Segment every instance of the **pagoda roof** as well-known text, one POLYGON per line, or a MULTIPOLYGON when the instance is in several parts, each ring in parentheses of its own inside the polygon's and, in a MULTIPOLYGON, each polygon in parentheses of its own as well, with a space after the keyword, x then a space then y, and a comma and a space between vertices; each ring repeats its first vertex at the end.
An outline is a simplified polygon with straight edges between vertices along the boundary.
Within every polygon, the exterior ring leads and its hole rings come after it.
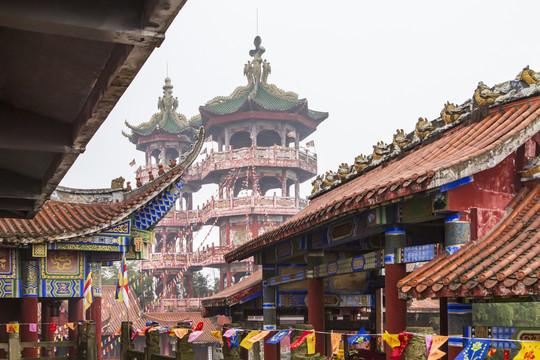
POLYGON ((178 99, 172 96, 173 85, 171 83, 171 79, 167 77, 163 89, 163 97, 159 97, 157 106, 160 111, 152 115, 151 120, 136 126, 130 124, 129 122, 125 121, 126 126, 131 130, 131 134, 123 133, 132 143, 137 144, 139 138, 149 136, 157 133, 172 134, 179 134, 183 133, 189 136, 196 133, 195 127, 201 122, 196 116, 192 121, 187 119, 183 114, 177 112, 178 103, 178 99))
POLYGON ((398 282, 398 287, 404 297, 462 297, 526 295, 537 294, 540 290, 540 185, 532 185, 532 188, 523 188, 507 207, 507 214, 497 226, 481 240, 470 242, 452 255, 445 252, 398 282))
POLYGON ((472 99, 459 106, 447 103, 441 113, 441 117, 431 121, 420 118, 413 133, 405 134, 403 130, 398 130, 390 145, 379 142, 370 156, 357 155, 353 167, 343 163, 337 173, 329 171, 325 176, 319 176, 313 183, 314 187, 309 205, 276 229, 269 231, 225 255, 226 262, 243 259, 266 247, 283 239, 306 231, 314 225, 329 221, 347 212, 361 210, 391 200, 428 190, 433 191, 440 190, 475 174, 495 166, 540 130, 540 77, 526 67, 516 79, 489 88, 482 83, 477 86, 472 99), (528 82, 525 73, 533 80, 528 82))
MULTIPOLYGON (((96 190, 92 191, 84 190, 70 190, 73 201, 48 200, 32 220, 0 218, 0 239, 5 243, 33 243, 66 240, 96 233, 129 218, 133 219, 132 226, 142 230, 150 230, 170 210, 178 196, 187 169, 197 157, 202 147, 204 136, 204 129, 200 128, 198 139, 191 152, 186 156, 182 157, 182 162, 155 179, 134 190, 122 192, 121 201, 111 193, 111 189, 96 190), (111 200, 98 203, 94 201, 83 201, 89 198, 103 198, 111 200)), ((55 196, 59 199, 67 196, 64 188, 64 195, 55 196)))
MULTIPOLYGON (((267 82, 267 78, 271 72, 271 67, 269 62, 260 56, 266 51, 261 45, 261 40, 258 35, 254 40, 255 45, 255 49, 250 51, 250 55, 253 56, 253 60, 247 62, 244 66, 244 75, 247 77, 248 85, 237 87, 230 96, 220 96, 211 100, 204 105, 199 107, 201 113, 204 126, 208 129, 208 122, 209 118, 245 112, 267 112, 297 114, 303 116, 308 123, 309 128, 313 131, 317 125, 328 117, 328 113, 309 109, 307 100, 304 97, 299 99, 296 93, 282 90, 275 85, 267 82)), ((285 120, 294 120, 293 116, 289 119, 285 118, 285 120)), ((278 120, 282 117, 276 117, 278 120)))

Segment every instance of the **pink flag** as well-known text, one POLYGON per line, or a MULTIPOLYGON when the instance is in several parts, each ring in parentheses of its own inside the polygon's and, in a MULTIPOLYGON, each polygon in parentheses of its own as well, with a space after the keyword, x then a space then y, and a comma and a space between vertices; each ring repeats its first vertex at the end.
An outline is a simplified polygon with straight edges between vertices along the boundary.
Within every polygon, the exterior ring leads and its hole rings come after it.
POLYGON ((236 328, 231 328, 233 329, 229 329, 222 335, 227 338, 232 336, 237 330, 236 328))
POLYGON ((37 324, 33 323, 35 324, 29 324, 29 331, 32 332, 37 332, 37 324))
POLYGON ((202 331, 194 331, 189 335, 188 342, 189 343, 193 342, 196 339, 204 332, 202 331))

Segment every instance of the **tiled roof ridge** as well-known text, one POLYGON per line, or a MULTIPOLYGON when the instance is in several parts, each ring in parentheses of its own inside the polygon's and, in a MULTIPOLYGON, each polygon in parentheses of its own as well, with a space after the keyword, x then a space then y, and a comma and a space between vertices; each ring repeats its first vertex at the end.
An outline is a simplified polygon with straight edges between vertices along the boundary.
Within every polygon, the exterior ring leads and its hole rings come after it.
POLYGON ((476 109, 468 120, 453 126, 451 131, 446 131, 408 152, 406 156, 401 155, 385 162, 385 166, 377 166, 357 177, 348 179, 342 184, 313 198, 308 206, 283 224, 265 233, 225 255, 225 260, 229 262, 245 256, 253 250, 306 230, 315 220, 321 225, 331 218, 333 213, 340 213, 361 209, 380 202, 388 193, 391 199, 399 195, 405 187, 414 193, 436 188, 490 168, 504 159, 524 143, 526 139, 536 134, 540 129, 540 86, 532 85, 527 89, 532 89, 527 97, 517 96, 510 102, 495 108, 476 109), (406 159, 415 159, 414 165, 406 159), (390 176, 389 171, 396 175, 390 176))
POLYGON ((139 188, 125 194, 125 201, 108 204, 89 204, 73 203, 49 199, 32 220, 0 218, 0 240, 28 243, 47 241, 55 241, 89 235, 103 230, 129 216, 139 209, 146 205, 149 200, 166 191, 176 184, 199 154, 204 141, 204 129, 200 128, 196 143, 189 154, 181 156, 182 162, 152 181, 139 188))
POLYGON ((508 214, 480 240, 471 242, 452 255, 445 252, 441 255, 399 281, 397 286, 402 293, 408 293, 414 289, 416 293, 422 293, 429 288, 435 293, 448 286, 453 292, 464 286, 469 290, 480 284, 487 289, 491 289, 501 282, 506 286, 513 286, 518 281, 525 281, 527 276, 540 278, 540 272, 534 273, 540 266, 540 246, 538 230, 540 226, 540 218, 535 216, 540 210, 540 185, 536 185, 531 189, 523 188, 507 206, 508 214), (507 279, 510 275, 515 275, 515 279, 507 279), (531 234, 535 235, 527 239, 531 234))
POLYGON ((401 156, 407 156, 407 152, 412 151, 435 140, 442 134, 460 125, 481 120, 489 109, 497 108, 514 102, 532 97, 540 93, 540 76, 526 66, 513 80, 494 85, 491 89, 480 81, 472 98, 467 100, 459 106, 447 102, 442 109, 439 117, 430 121, 424 118, 419 118, 415 130, 405 135, 403 129, 398 129, 391 143, 387 144, 381 141, 373 146, 374 150, 373 154, 365 156, 361 154, 355 158, 354 164, 350 166, 345 163, 341 164, 337 172, 327 171, 325 175, 320 175, 312 182, 313 188, 312 194, 308 198, 313 199, 392 160, 401 156), (489 95, 489 99, 482 103, 481 93, 489 95))

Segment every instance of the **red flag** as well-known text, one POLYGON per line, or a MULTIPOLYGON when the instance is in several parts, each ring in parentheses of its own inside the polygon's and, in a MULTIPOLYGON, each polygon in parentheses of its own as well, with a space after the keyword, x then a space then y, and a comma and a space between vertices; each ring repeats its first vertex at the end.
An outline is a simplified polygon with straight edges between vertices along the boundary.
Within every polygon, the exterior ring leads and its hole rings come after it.
POLYGON ((394 348, 391 354, 391 359, 394 360, 398 360, 401 355, 405 349, 412 335, 413 334, 401 332, 398 336, 399 342, 400 340, 400 345, 394 348))
POLYGON ((201 331, 203 328, 204 324, 203 322, 199 322, 196 326, 191 329, 194 331, 201 331))
POLYGON ((57 324, 53 323, 50 323, 52 324, 49 324, 49 332, 55 332, 57 328, 57 324))
POLYGON ((293 342, 290 346, 291 349, 295 349, 302 344, 307 337, 314 332, 312 331, 304 331, 297 340, 293 342))

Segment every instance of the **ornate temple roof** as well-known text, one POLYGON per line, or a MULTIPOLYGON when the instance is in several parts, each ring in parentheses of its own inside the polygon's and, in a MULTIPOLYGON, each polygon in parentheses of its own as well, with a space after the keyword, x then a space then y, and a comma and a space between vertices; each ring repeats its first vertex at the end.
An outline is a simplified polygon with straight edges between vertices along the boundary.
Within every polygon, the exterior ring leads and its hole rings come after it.
POLYGON ((238 87, 234 90, 232 94, 226 97, 220 96, 211 100, 199 108, 205 125, 209 117, 231 114, 239 112, 252 111, 263 111, 290 113, 299 113, 302 115, 315 126, 328 117, 328 113, 310 110, 306 99, 299 99, 297 94, 293 92, 289 92, 279 89, 276 85, 267 83, 268 76, 271 72, 271 67, 269 62, 261 57, 265 50, 261 45, 261 38, 258 36, 254 39, 255 49, 250 51, 253 60, 247 62, 244 66, 244 74, 247 78, 247 85, 238 87))
POLYGON ((493 167, 540 130, 540 77, 527 67, 513 80, 497 85, 490 89, 481 82, 471 99, 459 106, 447 103, 441 113, 441 117, 432 121, 420 118, 413 133, 405 134, 403 130, 398 130, 391 144, 387 145, 381 142, 374 146, 373 154, 356 156, 353 167, 342 163, 337 173, 328 171, 324 177, 319 176, 313 183, 314 187, 309 205, 282 225, 258 237, 225 255, 228 262, 251 256, 255 251, 284 238, 305 231, 317 223, 321 223, 341 214, 354 210, 359 210, 390 200, 431 189, 435 190, 448 184, 493 167))
POLYGON ((445 252, 398 282, 398 286, 403 296, 426 297, 453 297, 538 294, 540 287, 540 186, 534 184, 532 188, 523 188, 507 207, 508 212, 503 221, 481 240, 470 242, 453 255, 445 252))
POLYGON ((136 126, 131 125, 126 120, 125 124, 131 130, 131 134, 123 133, 132 143, 137 144, 140 137, 148 136, 160 132, 171 134, 179 134, 183 133, 189 136, 196 133, 195 127, 200 126, 200 118, 196 117, 189 121, 184 115, 177 112, 178 104, 178 98, 172 96, 173 85, 171 83, 171 79, 167 77, 163 88, 163 97, 159 97, 157 106, 160 112, 154 114, 149 121, 136 126))
POLYGON ((214 307, 226 307, 231 306, 245 299, 262 291, 262 270, 257 270, 257 271, 243 279, 239 282, 213 295, 202 300, 202 304, 205 309, 203 312, 208 312, 208 309, 214 307))
POLYGON ((99 232, 128 218, 132 218, 132 226, 142 230, 151 229, 171 208, 179 195, 179 190, 183 183, 183 179, 187 169, 197 157, 202 147, 205 130, 201 128, 198 135, 198 140, 189 154, 181 157, 182 162, 155 179, 134 190, 124 191, 120 195, 115 191, 108 189, 90 191, 61 189, 61 194, 52 197, 62 200, 71 195, 73 201, 48 200, 32 220, 0 218, 0 241, 4 243, 28 243, 58 241, 89 235, 99 232))

